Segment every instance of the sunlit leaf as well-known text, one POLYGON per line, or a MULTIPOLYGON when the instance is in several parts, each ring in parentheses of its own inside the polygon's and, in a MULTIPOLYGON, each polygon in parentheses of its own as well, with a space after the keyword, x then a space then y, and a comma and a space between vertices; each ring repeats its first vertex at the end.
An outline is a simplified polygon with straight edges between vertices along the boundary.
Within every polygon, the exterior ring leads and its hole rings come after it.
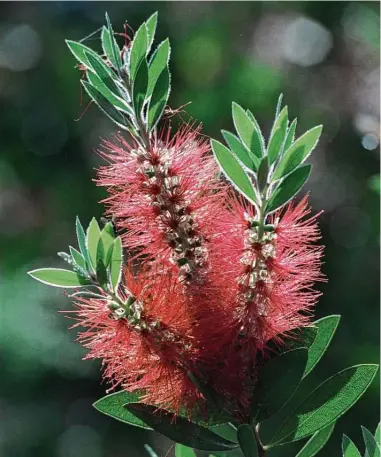
POLYGON ((273 178, 276 180, 288 175, 296 169, 301 164, 306 160, 316 146, 322 131, 322 125, 315 127, 308 131, 296 140, 288 150, 283 155, 275 171, 273 178))
POLYGON ((149 103, 148 112, 148 124, 150 131, 154 128, 161 117, 168 100, 170 92, 170 75, 168 67, 165 67, 157 80, 155 85, 153 91, 151 99, 149 103))
POLYGON ((70 246, 69 247, 70 253, 76 265, 85 270, 87 269, 86 261, 80 252, 79 252, 74 248, 70 246))
MULTIPOLYGON (((90 48, 86 46, 81 43, 69 40, 66 40, 66 44, 68 45, 69 49, 79 62, 88 68, 91 68, 91 65, 88 59, 88 55, 92 55, 97 58, 101 57, 94 51, 90 48)), ((112 71, 110 68, 108 70, 111 75, 112 71)))
POLYGON ((95 272, 97 264, 97 258, 98 244, 100 237, 100 229, 98 223, 95 218, 92 218, 87 230, 86 237, 86 246, 89 256, 91 263, 95 272))
POLYGON ((113 242, 113 246, 110 264, 110 278, 114 291, 117 290, 120 282, 122 273, 123 257, 123 251, 121 238, 117 237, 113 242))
POLYGON ((281 152, 286 133, 288 121, 288 109, 286 105, 283 109, 275 121, 272 129, 268 146, 267 151, 268 156, 270 164, 274 163, 278 156, 281 152))
POLYGON ((250 118, 241 106, 233 102, 232 106, 232 110, 233 120, 236 130, 240 138, 245 145, 250 150, 260 159, 263 155, 263 144, 261 138, 261 134, 257 127, 250 118))
POLYGON ((129 60, 130 78, 131 82, 135 81, 136 74, 142 60, 145 59, 148 45, 147 40, 147 30, 146 25, 144 22, 139 28, 136 33, 132 42, 131 47, 129 60))
POLYGON ((151 95, 158 79, 162 73, 168 65, 169 58, 170 54, 170 44, 168 38, 160 44, 152 56, 149 63, 149 76, 147 92, 147 97, 151 95))
POLYGON ((379 365, 369 364, 364 365, 359 365, 348 368, 336 374, 317 387, 295 410, 286 420, 281 427, 276 433, 270 444, 272 446, 277 444, 300 440, 310 435, 334 422, 355 404, 368 388, 375 376, 379 365))
POLYGON ((175 446, 175 457, 196 457, 196 454, 193 449, 182 445, 177 443, 175 446))
POLYGON ((316 432, 308 441, 298 453, 295 457, 313 457, 320 452, 320 451, 325 445, 328 441, 331 436, 335 426, 335 422, 334 424, 329 425, 323 429, 316 432))
POLYGON ((355 445, 349 437, 344 434, 343 437, 342 441, 342 445, 343 457, 361 457, 361 455, 359 451, 355 445))
POLYGON ((221 143, 215 140, 211 141, 212 148, 215 158, 225 175, 237 190, 254 203, 256 202, 256 195, 252 184, 249 178, 238 161, 229 149, 227 148, 221 143))
POLYGON ((75 272, 63 269, 47 268, 41 268, 43 269, 38 269, 28 272, 29 275, 35 279, 45 284, 50 285, 55 287, 68 288, 74 288, 91 284, 92 283, 85 278, 80 276, 75 272))
POLYGON ((286 137, 284 143, 283 151, 286 152, 289 148, 293 142, 295 137, 295 132, 297 124, 297 119, 295 118, 292 122, 290 126, 287 131, 286 137))
POLYGON ((249 170, 253 171, 257 171, 259 166, 260 160, 250 151, 245 147, 237 136, 223 129, 221 132, 226 142, 231 150, 237 157, 249 170))
POLYGON ((154 12, 146 22, 147 36, 147 51, 148 53, 150 49, 154 40, 154 38, 156 30, 158 16, 158 12, 154 12))
POLYGON ((121 71, 120 70, 122 66, 122 61, 120 55, 120 50, 118 45, 112 32, 112 28, 111 30, 105 27, 102 28, 102 33, 101 37, 102 45, 103 50, 108 59, 117 71, 121 71))
POLYGON ((362 426, 361 425, 362 433, 363 437, 366 448, 366 457, 380 457, 380 448, 377 444, 375 439, 371 433, 368 429, 362 426))

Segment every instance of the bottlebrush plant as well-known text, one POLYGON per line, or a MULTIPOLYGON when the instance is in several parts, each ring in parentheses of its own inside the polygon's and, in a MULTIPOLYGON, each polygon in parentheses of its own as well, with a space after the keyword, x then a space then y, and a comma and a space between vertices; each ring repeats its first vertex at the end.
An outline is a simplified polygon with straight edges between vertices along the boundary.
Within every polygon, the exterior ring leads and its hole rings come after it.
POLYGON ((76 226, 78 245, 58 254, 68 264, 69 269, 42 268, 28 274, 46 284, 73 290, 74 310, 68 311, 79 331, 78 340, 88 351, 86 358, 102 359, 103 374, 113 392, 93 404, 97 410, 129 425, 155 430, 176 442, 176 456, 195 455, 191 448, 212 452, 217 455, 267 456, 273 448, 294 441, 309 439, 297 456, 312 457, 323 447, 332 432, 335 422, 365 393, 379 366, 369 364, 353 366, 337 373, 318 386, 304 399, 296 392, 324 354, 340 321, 336 314, 313 322, 313 310, 320 293, 314 289, 314 282, 326 280, 321 271, 322 250, 316 215, 312 215, 307 196, 296 202, 295 197, 307 180, 312 166, 305 163, 318 141, 323 126, 314 127, 295 139, 296 119, 290 122, 280 96, 269 138, 265 139, 253 114, 235 103, 231 106, 235 132, 221 131, 226 144, 216 140, 207 141, 197 126, 183 125, 174 133, 159 123, 165 115, 170 90, 169 41, 165 40, 152 51, 157 20, 155 12, 120 49, 107 15, 101 35, 103 56, 79 42, 67 41, 68 46, 87 77, 81 81, 91 100, 123 131, 101 144, 100 153, 106 162, 98 171, 96 182, 107 190, 108 196, 104 202, 109 220, 102 228, 94 218, 85 229, 77 217, 76 226))

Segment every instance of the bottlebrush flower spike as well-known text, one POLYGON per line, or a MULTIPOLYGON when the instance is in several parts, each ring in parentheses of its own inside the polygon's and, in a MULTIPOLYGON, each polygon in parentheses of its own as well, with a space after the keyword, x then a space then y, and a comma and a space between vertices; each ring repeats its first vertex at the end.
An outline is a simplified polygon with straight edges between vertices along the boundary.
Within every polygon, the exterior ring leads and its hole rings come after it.
POLYGON ((141 260, 147 259, 165 268, 176 269, 182 281, 188 282, 195 273, 207 265, 208 251, 207 244, 214 232, 213 219, 222 206, 225 186, 217 177, 218 168, 209 152, 208 142, 200 138, 199 129, 194 130, 188 126, 183 126, 171 139, 169 131, 153 141, 149 148, 130 144, 121 137, 105 142, 105 150, 101 154, 110 164, 99 169, 97 183, 105 187, 110 195, 104 202, 108 209, 108 213, 115 216, 119 228, 125 230, 122 234, 123 245, 136 252, 141 260))
POLYGON ((125 286, 121 286, 119 296, 113 300, 100 289, 99 293, 105 298, 85 297, 78 297, 75 304, 76 310, 71 312, 77 322, 74 327, 86 328, 79 333, 78 340, 89 351, 85 359, 101 359, 104 367, 104 376, 111 384, 113 389, 119 386, 129 391, 139 390, 144 393, 140 401, 171 409, 178 413, 183 406, 190 412, 201 397, 187 375, 188 370, 192 367, 197 356, 197 351, 194 347, 191 331, 192 325, 184 307, 182 297, 176 292, 173 281, 169 277, 141 274, 136 279, 129 267, 124 272, 125 286))

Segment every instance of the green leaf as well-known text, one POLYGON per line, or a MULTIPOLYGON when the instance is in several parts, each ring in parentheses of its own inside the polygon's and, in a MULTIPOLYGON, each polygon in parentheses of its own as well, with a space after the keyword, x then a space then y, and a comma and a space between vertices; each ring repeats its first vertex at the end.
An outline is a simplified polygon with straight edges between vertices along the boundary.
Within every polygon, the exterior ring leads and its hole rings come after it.
POLYGON ((260 160, 250 151, 242 144, 238 137, 231 133, 223 129, 221 132, 226 142, 231 150, 237 157, 249 170, 253 171, 257 171, 259 166, 260 160))
POLYGON ((284 144, 283 151, 286 152, 294 141, 296 127, 297 125, 297 118, 295 118, 292 122, 289 128, 288 128, 284 144))
POLYGON ((151 427, 131 413, 124 406, 129 403, 134 403, 139 401, 140 397, 138 393, 132 393, 125 391, 121 391, 106 396, 100 399, 93 404, 93 407, 104 414, 127 424, 146 429, 151 429, 151 427))
POLYGON ((114 291, 117 291, 121 278, 122 274, 123 258, 123 251, 121 238, 117 237, 113 242, 113 246, 110 264, 110 278, 114 291))
POLYGON ((81 82, 89 96, 108 117, 120 127, 126 129, 127 127, 127 123, 125 118, 104 96, 101 92, 89 83, 85 81, 81 81, 81 82))
POLYGON ((252 416, 254 416, 257 422, 261 422, 275 413, 283 407, 293 395, 297 388, 302 378, 308 358, 308 352, 306 348, 298 348, 281 354, 267 362, 260 371, 252 402, 252 416))
MULTIPOLYGON (((66 40, 66 44, 68 45, 69 49, 77 60, 86 67, 88 68, 92 68, 90 63, 88 59, 88 55, 92 55, 96 58, 100 58, 100 56, 94 51, 90 48, 78 42, 73 41, 69 40, 66 40)), ((108 71, 112 74, 112 70, 109 67, 108 71)))
POLYGON ((257 127, 246 113, 242 107, 237 104, 233 102, 232 106, 232 110, 233 120, 236 130, 240 138, 245 145, 250 150, 259 158, 263 157, 264 152, 263 143, 261 139, 261 134, 257 127))
POLYGON ((286 420, 275 435, 270 444, 272 446, 302 439, 310 435, 334 422, 355 404, 367 389, 375 376, 379 365, 367 364, 365 365, 359 365, 348 368, 334 375, 319 386, 306 398, 286 420))
POLYGON ((367 457, 380 457, 380 449, 376 442, 376 440, 368 429, 362 426, 361 426, 363 438, 365 443, 367 455, 367 457))
POLYGON ((86 247, 89 254, 90 261, 95 271, 97 264, 97 257, 98 245, 100 237, 100 229, 98 223, 94 217, 93 217, 88 227, 86 235, 86 247))
POLYGON ((148 444, 144 444, 144 447, 148 453, 150 457, 159 457, 156 453, 148 444))
POLYGON ((237 444, 225 439, 206 428, 189 421, 183 417, 175 415, 166 410, 160 409, 155 406, 147 405, 140 403, 130 403, 125 407, 142 421, 147 424, 159 433, 160 433, 176 442, 192 448, 209 451, 219 451, 230 450, 236 448, 237 444))
POLYGON ((317 333, 312 343, 309 348, 308 353, 308 359, 303 378, 307 376, 317 364, 320 360, 326 351, 329 346, 338 326, 340 319, 340 315, 331 315, 320 319, 314 322, 314 325, 317 329, 317 333))
POLYGON ((116 70, 119 72, 122 66, 122 61, 120 55, 120 50, 118 45, 113 34, 105 27, 102 28, 102 33, 101 37, 102 45, 103 50, 108 59, 116 70))
POLYGON ((268 147, 267 152, 269 159, 270 164, 274 163, 275 161, 282 151, 283 141, 284 143, 287 128, 288 120, 288 109, 286 105, 283 109, 275 121, 272 130, 268 147))
POLYGON ((302 163, 306 160, 316 146, 322 131, 322 126, 320 125, 308 131, 296 140, 289 149, 285 152, 276 169, 273 178, 276 180, 288 175, 298 167, 302 163))
POLYGON ((175 457, 196 457, 196 454, 193 449, 190 448, 177 443, 175 446, 175 457))
POLYGON ((78 245, 80 249, 82 255, 86 262, 89 263, 90 261, 86 245, 86 236, 83 228, 78 216, 76 218, 76 232, 78 241, 78 245))
POLYGON ((108 222, 104 227, 101 232, 98 248, 97 259, 101 258, 106 268, 107 267, 112 257, 108 258, 108 252, 114 241, 114 232, 112 223, 108 222))
POLYGON ((334 424, 329 425, 321 430, 317 431, 309 440, 298 453, 295 457, 313 457, 320 452, 320 451, 325 445, 328 441, 331 436, 335 426, 335 422, 334 424))
MULTIPOLYGON (((101 258, 97 260, 96 273, 97 278, 99 285, 104 289, 108 288, 107 287, 107 279, 108 281, 107 271, 102 259, 101 258)), ((101 244, 101 239, 100 242, 101 244)))
POLYGON ((379 423, 376 429, 375 434, 374 436, 377 444, 381 447, 381 443, 380 430, 380 426, 381 424, 379 423))
POLYGON ((155 13, 151 15, 149 19, 146 21, 147 37, 147 51, 148 53, 150 49, 154 40, 154 38, 156 30, 158 16, 158 12, 155 12, 155 13))
POLYGON ((73 259, 73 260, 77 266, 85 270, 87 269, 86 261, 80 252, 79 252, 74 248, 71 246, 69 246, 70 253, 73 259))
POLYGON ((131 45, 130 57, 129 58, 130 81, 133 83, 135 79, 137 72, 141 62, 146 56, 148 46, 147 39, 147 30, 146 25, 144 22, 139 28, 136 33, 133 41, 131 45))
POLYGON ((131 106, 124 100, 118 96, 113 92, 106 86, 98 75, 90 71, 87 74, 87 78, 90 84, 98 90, 112 105, 126 113, 131 116, 134 115, 131 106))
POLYGON ((267 183, 268 174, 269 170, 269 164, 268 157, 264 156, 261 161, 258 169, 257 178, 257 182, 259 191, 262 193, 267 183))
POLYGON ((153 90, 152 96, 149 103, 148 110, 148 124, 150 131, 154 128, 161 117, 168 100, 170 92, 170 75, 168 67, 165 67, 157 80, 153 90))
POLYGON ((344 434, 343 437, 342 441, 342 445, 343 457, 361 457, 361 455, 359 451, 355 445, 349 437, 344 434))
POLYGON ((243 453, 245 457, 258 457, 257 445, 254 433, 252 427, 248 424, 243 424, 238 427, 237 436, 238 442, 243 453))
POLYGON ((29 275, 35 279, 45 284, 57 287, 68 288, 74 288, 91 284, 92 283, 85 278, 80 276, 75 272, 63 269, 47 268, 41 268, 43 269, 38 269, 28 272, 29 275))
POLYGON ((275 117, 277 118, 278 117, 281 110, 282 103, 283 99, 283 95, 282 92, 279 96, 276 108, 276 113, 275 117))
POLYGON ((113 77, 109 74, 109 68, 106 64, 100 57, 96 57, 91 54, 87 56, 91 66, 89 72, 94 71, 95 73, 101 80, 106 86, 109 90, 115 94, 118 94, 119 92, 118 86, 116 84, 113 77))
POLYGON ((141 112, 146 98, 148 79, 148 68, 147 63, 145 58, 142 59, 133 82, 132 87, 132 96, 134 108, 136 115, 140 120, 141 117, 141 112))
POLYGON ((149 72, 147 93, 147 97, 151 96, 157 81, 160 76, 165 69, 168 65, 170 53, 170 44, 168 38, 159 45, 149 62, 149 72))
POLYGON ((105 50, 106 55, 117 70, 119 74, 122 66, 122 62, 120 54, 120 49, 116 41, 113 30, 111 22, 107 13, 107 11, 105 15, 110 39, 110 41, 108 44, 107 49, 108 52, 105 50), (108 51, 111 55, 109 57, 108 51))
POLYGON ((231 151, 218 141, 212 139, 211 143, 212 149, 216 160, 222 170, 228 179, 238 191, 249 199, 252 203, 256 203, 256 195, 252 183, 240 164, 231 151))
POLYGON ((307 180, 311 170, 311 165, 303 165, 285 178, 274 191, 269 201, 267 208, 267 213, 272 212, 280 208, 296 195, 302 187, 307 180))

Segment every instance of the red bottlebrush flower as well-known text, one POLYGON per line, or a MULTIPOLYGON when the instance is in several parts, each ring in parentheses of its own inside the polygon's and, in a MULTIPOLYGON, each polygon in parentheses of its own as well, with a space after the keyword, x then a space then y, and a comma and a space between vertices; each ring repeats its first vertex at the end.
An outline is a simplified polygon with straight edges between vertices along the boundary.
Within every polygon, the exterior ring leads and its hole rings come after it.
POLYGON ((122 286, 119 298, 112 299, 99 289, 104 298, 78 298, 75 305, 76 327, 84 327, 85 331, 79 332, 78 341, 89 350, 86 359, 102 359, 105 379, 111 382, 113 388, 119 386, 129 391, 140 390, 143 394, 141 400, 146 403, 168 408, 178 413, 184 406, 190 413, 201 397, 187 375, 188 371, 198 356, 191 333, 192 325, 184 307, 183 298, 176 292, 173 281, 169 277, 142 274, 136 279, 128 268, 125 272, 125 286, 122 286))
POLYGON ((297 204, 292 202, 284 209, 271 216, 269 222, 273 224, 261 235, 257 227, 254 207, 241 198, 232 196, 228 203, 229 210, 215 220, 217 236, 213 239, 210 260, 216 286, 222 288, 225 294, 225 307, 230 310, 230 323, 222 333, 224 339, 225 363, 218 375, 221 380, 219 389, 223 389, 227 382, 233 383, 227 390, 244 405, 246 398, 242 384, 253 372, 256 354, 265 350, 267 341, 274 338, 280 340, 283 334, 295 328, 309 323, 309 315, 320 294, 312 289, 314 282, 323 279, 320 269, 321 265, 322 247, 313 244, 320 236, 316 221, 317 216, 308 217, 311 211, 307 206, 307 195, 297 204), (234 365, 234 377, 229 380, 229 373, 234 365))
POLYGON ((214 232, 213 219, 223 204, 223 192, 226 187, 217 177, 218 167, 210 154, 208 141, 199 139, 199 129, 193 130, 188 126, 184 126, 170 139, 170 132, 155 140, 149 150, 127 143, 122 137, 117 137, 116 141, 105 143, 106 150, 100 154, 110 163, 100 168, 98 175, 98 184, 107 188, 110 195, 105 201, 108 211, 116 217, 118 228, 125 230, 122 235, 123 244, 138 253, 140 260, 147 259, 164 267, 178 270, 181 280, 186 281, 192 277, 195 271, 205 266, 207 261, 207 242, 214 232))

